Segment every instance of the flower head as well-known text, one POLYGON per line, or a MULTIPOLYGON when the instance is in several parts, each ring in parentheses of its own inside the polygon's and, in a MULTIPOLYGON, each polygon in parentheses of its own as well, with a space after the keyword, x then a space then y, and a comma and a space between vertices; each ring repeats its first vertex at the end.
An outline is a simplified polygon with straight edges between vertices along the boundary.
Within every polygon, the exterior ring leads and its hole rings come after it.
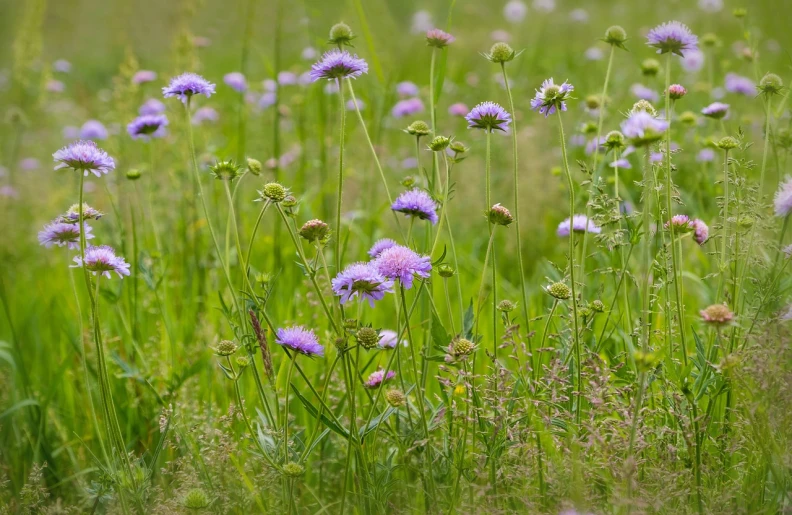
POLYGON ((657 48, 657 53, 665 53, 670 52, 678 55, 683 56, 686 51, 696 50, 698 47, 698 37, 694 35, 686 25, 677 21, 670 21, 662 24, 652 29, 647 35, 647 44, 652 47, 657 48))
POLYGON ((758 89, 762 92, 767 95, 771 95, 780 93, 783 88, 783 81, 779 75, 772 73, 767 73, 762 78, 759 83, 758 89))
POLYGON ((310 242, 323 242, 328 239, 330 232, 329 226, 323 221, 318 219, 314 219, 304 223, 299 232, 300 236, 310 242))
POLYGON ((194 125, 199 125, 206 121, 211 122, 215 122, 219 120, 219 115, 217 111, 211 107, 205 106, 196 110, 192 118, 191 123, 194 125))
POLYGON ((242 93, 246 91, 248 86, 245 77, 242 73, 238 72, 233 72, 226 74, 223 78, 224 83, 236 91, 242 93))
POLYGON ((365 380, 364 386, 368 388, 377 388, 384 382, 391 379, 397 375, 394 371, 388 371, 386 375, 384 370, 380 369, 371 373, 366 381, 365 380))
POLYGON ((601 233, 601 228, 595 224, 592 220, 588 219, 585 215, 573 215, 571 223, 569 217, 560 223, 557 229, 557 235, 561 237, 568 236, 570 235, 570 231, 578 233, 588 232, 590 233, 597 234, 601 233))
POLYGON ((114 249, 108 246, 103 245, 101 246, 90 246, 85 249, 85 258, 84 263, 80 255, 74 258, 75 265, 73 267, 84 267, 95 275, 100 274, 108 278, 111 277, 110 272, 115 272, 120 278, 130 275, 130 265, 121 257, 116 255, 114 249))
POLYGON ((458 117, 466 116, 469 110, 466 104, 460 103, 455 103, 449 106, 448 111, 449 115, 454 116, 460 116, 458 117))
POLYGON ((631 139, 633 144, 637 146, 641 146, 649 144, 660 139, 669 126, 669 122, 664 120, 657 119, 649 113, 645 111, 638 111, 630 114, 626 121, 621 123, 621 130, 626 137, 631 139))
POLYGON ((100 122, 96 120, 87 120, 80 129, 80 138, 88 140, 103 140, 108 138, 108 132, 105 126, 100 122))
POLYGON ((428 45, 438 48, 443 48, 449 45, 455 41, 455 37, 448 33, 447 33, 442 30, 437 28, 433 28, 426 32, 426 40, 428 45))
POLYGON ((729 324, 733 320, 734 315, 725 304, 714 304, 700 311, 701 318, 707 323, 716 326, 721 326, 729 324))
POLYGON ((324 356, 324 347, 319 343, 313 330, 306 329, 302 326, 294 326, 286 328, 279 328, 276 332, 276 336, 275 343, 307 356, 324 356))
POLYGON ((730 105, 719 102, 714 102, 701 110, 701 112, 704 116, 715 119, 719 119, 723 118, 727 115, 730 105))
POLYGON ((340 297, 340 303, 344 304, 356 296, 363 300, 368 300, 369 304, 373 309, 375 301, 383 299, 385 294, 393 291, 393 281, 385 278, 375 267, 368 263, 356 263, 348 266, 331 281, 334 293, 340 297))
POLYGON ((232 160, 228 160, 226 161, 216 161, 210 168, 211 173, 219 180, 232 180, 236 178, 240 175, 241 166, 236 163, 232 160))
POLYGON ((420 98, 414 96, 413 98, 405 99, 399 101, 393 106, 391 113, 394 118, 400 118, 410 116, 424 111, 424 105, 420 98))
POLYGON ((351 42, 356 36, 348 25, 342 22, 334 25, 330 28, 328 43, 341 46, 343 45, 352 46, 351 42))
POLYGON ((472 109, 465 117, 468 123, 468 128, 474 128, 483 129, 488 131, 499 130, 505 132, 506 128, 511 122, 511 116, 505 109, 498 104, 490 101, 486 101, 479 104, 472 109))
MULTIPOLYGON (((58 217, 57 221, 60 222, 75 224, 79 223, 80 214, 79 213, 80 204, 74 204, 68 209, 66 213, 58 217)), ((93 208, 86 203, 83 203, 82 208, 82 216, 83 220, 99 220, 103 215, 103 213, 93 208)))
POLYGON ((418 120, 411 123, 405 130, 406 133, 415 136, 419 138, 431 134, 431 130, 429 126, 425 121, 418 120))
POLYGON ((528 9, 525 3, 520 0, 511 0, 503 7, 503 14, 507 21, 514 23, 521 23, 527 14, 528 9))
POLYGON ((667 230, 673 226, 674 232, 680 233, 684 233, 693 230, 694 228, 691 221, 687 215, 673 215, 670 221, 668 221, 663 225, 667 230))
POLYGON ((356 78, 368 72, 368 66, 365 60, 359 58, 355 55, 336 49, 334 49, 325 53, 312 67, 310 73, 311 80, 315 82, 321 79, 331 80, 349 78, 356 78))
POLYGON ((670 99, 674 100, 678 100, 682 98, 687 94, 687 90, 681 85, 677 84, 673 84, 668 87, 668 92, 670 99))
POLYGON ((548 294, 556 299, 561 300, 566 300, 570 298, 572 294, 571 290, 569 286, 561 282, 557 282, 551 284, 544 289, 548 294))
POLYGON ((432 267, 429 256, 423 256, 404 246, 396 245, 381 252, 379 255, 372 263, 378 272, 388 279, 399 280, 406 289, 411 289, 415 275, 424 278, 429 278, 432 267))
POLYGON ((98 177, 109 172, 115 168, 114 160, 104 151, 97 146, 93 141, 87 140, 79 140, 57 151, 53 155, 54 161, 59 164, 55 167, 55 171, 62 168, 71 168, 77 171, 82 171, 86 177, 90 171, 98 177))
POLYGON ((162 88, 164 98, 177 97, 185 104, 191 96, 195 95, 202 94, 208 97, 215 93, 215 85, 209 82, 199 75, 187 72, 172 78, 168 86, 162 88))
POLYGON ((496 42, 491 48, 489 53, 483 54, 485 58, 494 63, 500 64, 508 62, 514 59, 518 55, 511 46, 504 42, 496 42))
MULTIPOLYGON (((64 246, 71 250, 75 250, 79 248, 80 244, 80 224, 62 222, 58 220, 46 225, 38 234, 39 243, 47 248, 51 248, 53 245, 64 246)), ((85 240, 94 238, 89 225, 83 224, 85 228, 85 240)))
POLYGON ((608 28, 603 39, 607 43, 613 45, 620 48, 625 49, 624 43, 627 39, 627 35, 625 30, 622 26, 615 25, 608 28))
POLYGON ((495 225, 499 225, 506 226, 510 225, 514 220, 513 216, 507 208, 498 203, 492 206, 488 213, 488 218, 489 222, 495 225))
POLYGON ((139 85, 144 83, 151 82, 157 79, 157 73, 153 71, 147 70, 140 70, 134 74, 132 78, 132 82, 139 85))
POLYGON ((560 85, 555 84, 553 78, 549 78, 544 81, 539 89, 536 90, 536 95, 531 101, 531 108, 543 114, 547 117, 553 114, 558 110, 563 111, 567 111, 566 100, 571 98, 570 94, 575 88, 566 81, 560 85))
POLYGON ((747 96, 753 96, 757 94, 757 89, 754 83, 750 78, 738 75, 734 73, 727 73, 725 77, 725 87, 726 91, 747 96))
POLYGON ((151 138, 160 138, 165 136, 166 132, 165 128, 168 124, 168 120, 166 116, 159 114, 154 115, 146 115, 140 116, 128 124, 127 129, 130 136, 134 139, 148 140, 151 138))
POLYGON ((376 259, 382 252, 392 247, 397 246, 397 244, 394 240, 387 238, 383 238, 374 243, 370 249, 369 248, 368 254, 372 259, 376 259))
MULTIPOLYGON (((394 349, 397 344, 398 335, 395 331, 384 329, 379 332, 379 338, 378 347, 385 349, 394 349)), ((407 345, 407 341, 402 339, 401 343, 405 346, 407 345)))
POLYGON ((776 193, 774 199, 775 214, 779 217, 787 217, 792 211, 792 177, 787 177, 785 181, 779 185, 779 188, 776 193))
POLYGON ((418 86, 414 83, 409 81, 404 81, 396 84, 396 90, 398 95, 406 97, 415 96, 419 94, 419 90, 418 86))
POLYGON ((422 220, 429 220, 433 225, 437 223, 438 219, 437 210, 437 204, 427 192, 418 188, 414 188, 403 193, 396 198, 391 207, 392 210, 416 217, 422 220))
POLYGON ((697 244, 702 245, 709 239, 709 228, 706 223, 699 219, 694 219, 690 224, 694 232, 693 237, 697 244))
POLYGON ((154 115, 161 114, 165 112, 166 108, 165 104, 158 100, 152 98, 143 103, 137 112, 141 115, 154 115))

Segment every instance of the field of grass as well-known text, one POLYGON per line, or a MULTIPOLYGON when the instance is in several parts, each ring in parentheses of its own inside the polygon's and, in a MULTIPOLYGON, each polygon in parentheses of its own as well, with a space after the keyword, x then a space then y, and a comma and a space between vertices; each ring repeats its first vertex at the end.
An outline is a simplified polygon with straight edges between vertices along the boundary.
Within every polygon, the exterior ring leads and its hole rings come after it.
POLYGON ((789 0, 668 2, 547 0, 349 0, 345 2, 265 0, 0 0, 0 513, 321 513, 776 514, 792 512, 791 343, 792 180, 787 175, 792 142, 789 0))

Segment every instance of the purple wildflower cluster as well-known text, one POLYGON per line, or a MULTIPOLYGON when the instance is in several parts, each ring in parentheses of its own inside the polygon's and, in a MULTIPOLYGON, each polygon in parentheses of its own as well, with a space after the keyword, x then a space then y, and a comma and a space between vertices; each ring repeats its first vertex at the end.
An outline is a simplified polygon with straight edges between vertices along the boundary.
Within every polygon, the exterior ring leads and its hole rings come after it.
POLYGON ((370 388, 377 388, 383 383, 395 377, 396 373, 393 371, 388 371, 386 375, 385 370, 380 369, 371 373, 368 378, 364 383, 365 387, 370 388))
POLYGON ((71 168, 77 171, 81 171, 87 176, 90 172, 98 177, 111 171, 115 168, 115 162, 106 152, 98 147, 93 141, 87 140, 79 140, 57 151, 53 154, 54 162, 59 163, 54 169, 71 168))
POLYGON ((780 184, 774 198, 775 215, 779 217, 785 217, 792 213, 792 177, 787 177, 785 181, 780 184))
POLYGON ((757 93, 757 88, 753 81, 749 78, 733 73, 727 73, 725 77, 725 83, 724 87, 727 92, 749 96, 755 96, 757 93))
POLYGON ((354 297, 358 297, 362 300, 368 300, 369 304, 373 309, 375 301, 383 299, 385 294, 393 292, 393 281, 385 278, 380 272, 369 263, 358 262, 348 266, 331 281, 334 293, 339 296, 341 304, 345 304, 354 297))
POLYGON ((381 253, 389 248, 399 245, 393 240, 388 238, 383 238, 374 243, 368 252, 368 255, 373 259, 377 258, 381 253))
MULTIPOLYGON (((80 225, 75 222, 69 223, 57 220, 45 226, 38 234, 39 243, 45 247, 50 248, 55 245, 60 246, 66 246, 70 250, 75 250, 79 248, 80 242, 80 225)), ((89 225, 83 224, 85 228, 85 240, 94 238, 89 225)))
POLYGON ((400 100, 395 104, 391 111, 392 116, 395 118, 401 118, 411 116, 424 111, 424 103, 417 97, 400 100))
POLYGON ((381 252, 371 264, 385 277, 394 280, 399 280, 405 289, 410 289, 413 284, 414 277, 428 278, 432 268, 431 261, 429 256, 423 256, 406 247, 400 245, 396 245, 381 252))

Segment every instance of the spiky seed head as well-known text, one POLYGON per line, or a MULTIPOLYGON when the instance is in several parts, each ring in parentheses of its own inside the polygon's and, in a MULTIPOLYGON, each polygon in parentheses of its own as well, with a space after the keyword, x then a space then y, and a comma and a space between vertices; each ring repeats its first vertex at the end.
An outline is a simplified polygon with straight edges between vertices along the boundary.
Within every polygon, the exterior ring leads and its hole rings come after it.
POLYGON ((130 180, 136 180, 140 178, 141 176, 141 172, 137 169, 131 169, 126 172, 126 178, 130 180))
POLYGON ((300 236, 310 242, 325 242, 329 236, 330 232, 328 224, 321 220, 317 219, 313 219, 305 223, 301 228, 299 232, 300 236))
POLYGON ((453 141, 449 146, 450 149, 456 154, 462 154, 466 153, 469 149, 469 148, 465 146, 463 142, 457 141, 453 141))
POLYGON ((488 218, 489 222, 495 225, 507 226, 511 224, 514 220, 513 216, 508 209, 503 206, 499 204, 494 204, 491 208, 488 213, 488 218))
POLYGON ((439 265, 436 269, 439 275, 444 278, 448 278, 452 277, 455 273, 454 268, 447 264, 444 263, 439 265))
POLYGON ((450 138, 443 136, 435 136, 431 141, 429 145, 429 149, 435 152, 439 152, 442 151, 449 146, 450 142, 450 138))
POLYGON ((405 130, 406 133, 419 137, 427 136, 431 133, 431 129, 427 123, 421 120, 418 120, 411 123, 405 130))
POLYGON ((514 59, 517 54, 511 46, 504 42, 496 42, 491 48, 489 53, 484 56, 493 63, 503 63, 508 62, 514 59))
POLYGON ((605 308, 603 303, 601 300, 597 299, 591 302, 591 309, 595 312, 599 313, 603 312, 605 308))
POLYGON ((516 307, 515 303, 509 300, 503 300, 497 305, 497 309, 505 313, 508 313, 514 310, 516 307))
POLYGON ((236 361, 237 366, 241 368, 245 368, 251 364, 251 359, 247 356, 238 356, 235 361, 236 361))
POLYGON ((591 110, 597 109, 602 106, 601 96, 596 94, 586 96, 584 101, 587 108, 591 110))
POLYGON ((617 25, 613 25, 606 30, 604 39, 603 40, 607 43, 616 46, 620 48, 624 48, 623 44, 627 39, 627 35, 625 29, 622 27, 617 25))
POLYGON ((778 94, 782 90, 783 86, 783 82, 780 76, 776 74, 772 73, 766 73, 759 83, 758 89, 767 95, 778 94))
POLYGON ((630 113, 634 113, 642 111, 649 113, 651 116, 655 117, 657 116, 657 112, 653 105, 648 101, 642 99, 635 103, 631 109, 630 113))
POLYGON ((238 347, 233 341, 229 340, 222 340, 214 349, 215 354, 219 356, 228 356, 233 354, 237 351, 238 347))
POLYGON ((262 164, 259 160, 252 158, 247 158, 247 171, 256 176, 259 176, 262 170, 262 164))
POLYGON ((364 348, 368 350, 374 348, 379 341, 379 335, 378 331, 370 327, 366 327, 362 327, 356 332, 355 337, 358 343, 364 348))
POLYGON ((262 191, 263 196, 267 198, 273 202, 278 203, 284 200, 287 195, 287 191, 285 187, 278 183, 273 182, 265 184, 265 185, 262 191))
POLYGON ((188 491, 182 499, 182 505, 189 510, 201 510, 209 506, 210 500, 208 496, 204 490, 199 488, 195 488, 188 491))
POLYGON ((697 115, 691 111, 685 111, 679 115, 678 120, 685 125, 689 126, 693 126, 697 124, 698 119, 697 115))
POLYGON ((738 147, 739 143, 737 139, 733 137, 727 136, 720 139, 717 143, 718 148, 722 149, 727 151, 738 147))
POLYGON ((385 396, 386 400, 392 407, 396 408, 405 405, 406 401, 406 397, 400 390, 394 389, 390 389, 386 391, 385 396))
POLYGON ((230 181, 236 178, 240 175, 240 166, 236 164, 233 160, 227 160, 223 161, 218 161, 210 167, 211 173, 219 180, 226 180, 230 181))
POLYGON ((568 300, 571 296, 571 290, 569 286, 561 282, 557 282, 550 285, 546 288, 547 293, 553 297, 560 300, 568 300))
POLYGON ((303 466, 295 462, 291 461, 283 465, 283 471, 286 476, 293 478, 299 477, 303 474, 305 470, 303 466))
POLYGON ((625 138, 623 134, 619 131, 611 131, 606 135, 604 145, 608 150, 622 150, 625 146, 625 138))
POLYGON ((655 59, 650 58, 644 60, 641 64, 641 70, 643 75, 649 77, 654 77, 659 73, 660 69, 660 65, 659 61, 655 59))
POLYGON ((458 337, 453 340, 452 345, 453 352, 455 356, 465 356, 471 353, 474 348, 474 344, 469 340, 465 338, 458 337))
POLYGON ((356 36, 348 25, 342 22, 343 23, 338 23, 332 26, 329 33, 329 38, 328 42, 332 44, 341 46, 346 45, 351 46, 351 42, 356 36))
POLYGON ((719 45, 720 41, 717 35, 713 33, 705 33, 700 39, 702 46, 706 47, 713 48, 719 45))

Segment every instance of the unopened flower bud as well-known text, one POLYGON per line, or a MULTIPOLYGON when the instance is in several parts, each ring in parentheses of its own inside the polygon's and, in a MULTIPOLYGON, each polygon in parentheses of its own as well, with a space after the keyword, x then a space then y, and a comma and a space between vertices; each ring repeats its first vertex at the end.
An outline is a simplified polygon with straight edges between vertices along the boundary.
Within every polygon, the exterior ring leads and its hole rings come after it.
POLYGON ((470 354, 474 348, 474 344, 470 340, 463 338, 456 338, 452 343, 453 352, 455 356, 464 356, 470 354))
POLYGON ((199 488, 194 488, 186 493, 182 500, 182 505, 189 510, 201 510, 209 506, 210 500, 208 496, 204 490, 199 488))
POLYGON ((700 39, 702 46, 712 48, 718 46, 719 42, 719 39, 716 34, 712 33, 705 33, 700 39))
POLYGON ((449 148, 456 154, 461 154, 466 153, 469 149, 469 148, 465 146, 462 142, 458 141, 455 141, 450 144, 449 148))
POLYGON ((591 306, 592 310, 599 313, 603 312, 605 308, 604 304, 601 300, 597 299, 593 301, 592 300, 591 306))
POLYGON ((429 149, 435 152, 441 151, 448 147, 450 143, 450 138, 443 136, 436 136, 429 144, 429 149))
POLYGON ((399 407, 403 406, 406 402, 406 398, 404 394, 400 391, 395 389, 389 389, 385 394, 386 401, 393 407, 399 407))
POLYGON ((290 461, 283 466, 283 471, 286 476, 294 478, 301 476, 304 472, 304 467, 296 462, 290 461))
POLYGON ((343 45, 347 45, 351 46, 351 41, 356 37, 349 26, 344 23, 337 23, 331 27, 329 35, 329 43, 341 46, 343 45))
POLYGON ((305 223, 301 228, 299 232, 300 236, 309 242, 320 242, 324 241, 328 238, 330 231, 328 224, 321 220, 313 219, 305 223))
POLYGON ((379 335, 378 331, 370 327, 362 327, 356 332, 355 337, 357 341, 363 348, 367 349, 371 349, 375 347, 379 341, 379 335))
POLYGON ((722 149, 727 151, 738 147, 739 143, 737 139, 727 136, 720 139, 717 143, 718 148, 722 149))
POLYGON ((705 323, 715 326, 721 326, 729 324, 733 320, 734 315, 725 304, 714 304, 699 312, 705 323))
POLYGON ((242 355, 244 356, 238 356, 236 359, 236 363, 238 367, 243 368, 248 367, 251 363, 251 359, 247 356, 242 355))
POLYGON ((623 134, 619 131, 611 131, 606 135, 604 145, 608 150, 619 150, 625 148, 625 138, 623 134))
POLYGON ((617 25, 615 25, 608 28, 605 33, 604 41, 609 44, 616 46, 620 48, 624 48, 623 44, 627 39, 627 35, 625 29, 617 25))
POLYGON ((678 120, 685 125, 689 126, 693 126, 697 124, 698 119, 697 115, 691 111, 685 111, 679 115, 678 120))
POLYGON ((247 171, 256 176, 259 176, 262 170, 262 163, 258 160, 251 158, 247 158, 247 171))
POLYGON ((671 84, 668 89, 668 93, 671 100, 678 100, 682 98, 686 95, 687 91, 684 87, 678 84, 671 84))
POLYGON ((733 15, 734 17, 739 19, 743 18, 747 16, 747 10, 744 8, 736 8, 734 9, 733 10, 733 15))
POLYGON ((571 291, 570 287, 565 284, 560 282, 557 282, 552 284, 546 288, 547 293, 553 297, 560 300, 565 300, 571 298, 571 291))
POLYGON ((489 54, 485 54, 485 57, 493 63, 504 63, 513 60, 516 55, 516 53, 511 46, 504 42, 496 42, 491 48, 489 54))
POLYGON ((444 263, 439 265, 436 269, 439 275, 444 278, 448 278, 452 277, 455 273, 454 268, 447 264, 444 263))
POLYGON ((645 59, 641 64, 641 68, 642 74, 648 77, 654 77, 659 73, 660 69, 660 63, 655 59, 649 58, 651 59, 645 59))
POLYGON ((233 160, 229 160, 225 161, 216 161, 210 168, 211 173, 219 180, 225 180, 230 181, 236 178, 240 175, 240 166, 236 164, 233 160))
POLYGON ((214 349, 215 354, 219 356, 228 356, 233 354, 237 351, 238 347, 233 341, 227 340, 222 340, 214 349))
POLYGON ((418 120, 410 124, 405 130, 406 133, 420 137, 429 135, 432 132, 429 126, 425 121, 418 120))
POLYGON ((779 93, 783 87, 783 83, 782 79, 777 75, 772 73, 768 73, 760 80, 758 88, 759 90, 768 95, 775 94, 779 93))
POLYGON ((287 191, 285 187, 278 183, 269 183, 264 185, 261 195, 269 199, 273 202, 278 203, 284 200, 287 194, 287 191))
POLYGON ((488 214, 488 218, 489 222, 495 225, 507 226, 511 224, 514 220, 513 216, 508 209, 503 206, 499 204, 493 205, 488 214))
POLYGON ((505 313, 508 313, 512 311, 516 308, 516 305, 511 301, 507 300, 503 300, 497 305, 497 309, 505 313))
POLYGON ((298 203, 297 199, 294 195, 288 194, 285 197, 282 202, 282 206, 286 208, 291 208, 295 207, 298 203))

